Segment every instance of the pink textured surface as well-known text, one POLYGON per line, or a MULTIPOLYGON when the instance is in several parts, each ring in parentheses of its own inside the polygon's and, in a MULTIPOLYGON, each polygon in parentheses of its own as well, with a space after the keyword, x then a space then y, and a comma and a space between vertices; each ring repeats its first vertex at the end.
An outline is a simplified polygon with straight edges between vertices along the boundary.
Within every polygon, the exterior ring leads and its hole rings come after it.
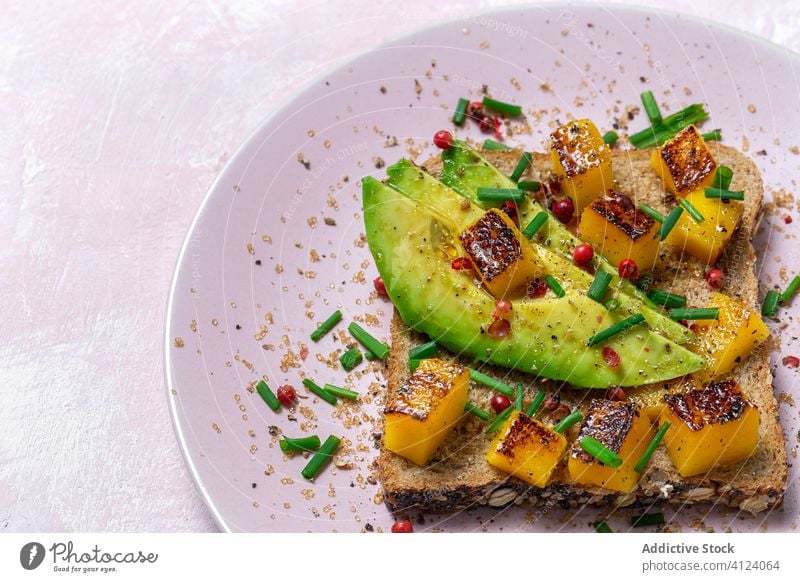
MULTIPOLYGON (((113 9, 103 2, 87 1, 63 8, 42 3, 13 3, 0 13, 0 148, 0 209, 1 270, 0 337, 0 528, 15 531, 213 531, 217 528, 194 490, 175 441, 166 406, 161 350, 166 295, 177 252, 198 204, 227 159, 270 111, 317 74, 389 37, 444 18, 465 17, 496 2, 437 4, 411 0, 404 4, 403 19, 392 18, 393 2, 222 3, 129 3, 113 9)), ((800 9, 789 2, 769 2, 771 9, 742 2, 715 3, 678 1, 649 3, 719 20, 798 49, 800 35, 790 28, 800 9)))

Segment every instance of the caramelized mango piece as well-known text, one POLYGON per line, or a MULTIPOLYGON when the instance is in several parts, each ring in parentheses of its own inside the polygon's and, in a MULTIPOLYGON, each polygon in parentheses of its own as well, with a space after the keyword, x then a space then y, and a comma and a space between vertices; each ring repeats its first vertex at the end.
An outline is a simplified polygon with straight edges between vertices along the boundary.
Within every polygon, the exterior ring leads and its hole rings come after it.
POLYGON ((640 475, 633 469, 647 447, 653 435, 650 421, 635 402, 620 402, 601 399, 593 399, 577 439, 572 445, 568 465, 570 476, 578 484, 595 486, 626 493, 633 489, 640 475), (618 468, 608 467, 581 449, 579 442, 584 436, 592 436, 620 457, 623 462, 618 468))
POLYGON ((628 196, 610 191, 596 200, 582 214, 579 225, 581 238, 592 244, 594 248, 609 260, 615 267, 623 259, 630 258, 634 260, 641 270, 652 269, 658 258, 658 238, 654 238, 659 229, 658 223, 649 216, 638 210, 628 196))
POLYGON ((717 168, 717 164, 698 130, 694 125, 690 125, 653 152, 651 159, 651 165, 662 179, 667 190, 679 197, 683 197, 690 192, 710 186, 717 168))
POLYGON ((529 281, 544 274, 535 260, 533 250, 510 218, 502 211, 492 209, 487 212, 471 226, 462 232, 459 238, 464 249, 489 292, 499 298, 526 286, 529 281))
POLYGON ((612 186, 612 163, 610 150, 597 128, 589 119, 583 119, 570 122, 556 129, 550 136, 551 158, 554 172, 561 178, 564 191, 572 198, 578 214, 596 198, 612 186))
POLYGON ((708 264, 712 264, 716 262, 738 227, 744 209, 740 202, 706 198, 703 190, 695 190, 684 198, 698 210, 705 220, 699 224, 687 213, 683 213, 675 226, 666 239, 666 243, 683 249, 691 255, 708 264))
POLYGON ((736 382, 730 381, 710 384, 705 389, 665 396, 666 404, 660 418, 660 422, 668 421, 672 424, 665 437, 665 446, 673 463, 683 478, 705 473, 714 467, 734 464, 746 459, 756 451, 758 444, 759 410, 755 405, 747 401, 736 382))
POLYGON ((433 358, 422 360, 413 375, 389 397, 385 410, 385 428, 384 443, 386 448, 420 465, 427 463, 463 413, 468 396, 469 374, 467 368, 433 358))
POLYGON ((549 481, 553 471, 567 448, 567 441, 563 435, 554 431, 540 422, 529 417, 520 411, 515 411, 500 429, 491 444, 486 455, 486 460, 495 467, 537 487, 545 487, 549 481))
POLYGON ((693 375, 688 375, 679 378, 635 388, 626 389, 625 392, 629 400, 638 404, 642 409, 645 415, 651 423, 657 422, 665 404, 664 397, 669 394, 684 393, 694 390, 699 390, 702 386, 693 375))
POLYGON ((699 341, 690 349, 707 358, 709 364, 697 374, 698 379, 704 383, 731 370, 740 362, 746 359, 755 347, 769 337, 769 330, 757 313, 720 292, 713 293, 708 306, 719 308, 719 320, 697 321, 695 333, 699 341))

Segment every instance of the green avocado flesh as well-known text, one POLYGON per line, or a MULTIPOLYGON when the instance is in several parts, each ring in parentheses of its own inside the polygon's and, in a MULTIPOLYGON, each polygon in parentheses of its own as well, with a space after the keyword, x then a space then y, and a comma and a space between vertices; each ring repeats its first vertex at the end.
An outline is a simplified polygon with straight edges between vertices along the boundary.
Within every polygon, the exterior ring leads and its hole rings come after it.
POLYGON ((453 222, 421 205, 388 185, 367 176, 363 181, 364 216, 369 246, 388 293, 403 320, 409 327, 427 334, 439 344, 459 355, 588 388, 606 388, 612 385, 633 386, 663 381, 688 374, 705 366, 703 358, 641 325, 620 334, 599 345, 587 347, 587 341, 592 335, 627 317, 620 309, 612 313, 580 291, 570 290, 563 298, 517 299, 508 317, 512 331, 506 338, 495 338, 485 332, 495 309, 495 299, 476 284, 470 271, 454 271, 450 266, 456 233, 453 222), (612 347, 620 356, 621 364, 613 369, 603 359, 604 346, 612 347))

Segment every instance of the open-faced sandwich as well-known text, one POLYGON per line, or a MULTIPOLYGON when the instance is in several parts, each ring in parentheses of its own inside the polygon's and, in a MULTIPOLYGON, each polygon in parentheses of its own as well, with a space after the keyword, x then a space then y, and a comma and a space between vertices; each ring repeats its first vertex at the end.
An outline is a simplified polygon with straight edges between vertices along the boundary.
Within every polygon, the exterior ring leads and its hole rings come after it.
POLYGON ((760 309, 752 239, 764 193, 759 172, 747 156, 704 135, 693 124, 706 117, 699 105, 662 120, 649 95, 644 101, 653 126, 630 140, 637 149, 617 149, 613 132, 602 136, 591 120, 570 121, 551 132, 548 153, 477 149, 441 131, 434 140, 443 153, 420 166, 404 158, 387 168, 387 179, 363 178, 363 200, 367 239, 385 290, 395 309, 388 366, 380 471, 386 501, 392 509, 446 512, 486 504, 497 507, 526 501, 554 506, 649 504, 661 500, 679 504, 711 502, 759 513, 782 501, 787 473, 784 440, 771 383, 769 331, 761 316, 774 314, 781 296, 771 291, 760 309))

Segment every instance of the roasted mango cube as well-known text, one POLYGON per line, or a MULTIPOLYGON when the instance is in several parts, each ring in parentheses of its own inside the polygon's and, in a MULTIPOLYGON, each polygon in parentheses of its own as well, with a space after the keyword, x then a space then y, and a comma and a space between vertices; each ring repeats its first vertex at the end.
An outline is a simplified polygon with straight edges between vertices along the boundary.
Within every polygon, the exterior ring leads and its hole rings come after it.
POLYGON ((665 396, 666 404, 660 418, 661 424, 668 420, 671 425, 666 434, 664 442, 672 462, 684 478, 705 473, 714 467, 735 464, 751 456, 758 447, 759 409, 746 399, 735 381, 729 381, 713 383, 701 390, 665 396))
POLYGON ((666 243, 683 249, 691 255, 708 264, 715 264, 738 227, 743 211, 743 205, 736 201, 723 201, 719 199, 706 198, 703 190, 697 190, 688 194, 685 199, 693 205, 703 217, 703 221, 699 223, 686 213, 682 214, 679 220, 666 239, 666 243))
POLYGON ((717 307, 719 311, 719 320, 697 321, 694 330, 699 341, 691 348, 697 353, 706 357, 708 361, 708 366, 696 374, 699 380, 705 383, 731 370, 740 362, 746 359, 755 347, 769 337, 769 331, 757 312, 746 307, 740 303, 721 293, 714 292, 707 307, 717 307))
POLYGON ((690 125, 660 147, 654 150, 651 159, 652 166, 662 179, 667 190, 679 197, 683 197, 690 192, 710 186, 717 168, 717 164, 708 148, 699 131, 695 126, 690 125))
POLYGON ((624 402, 601 399, 594 399, 584 420, 577 440, 572 444, 568 465, 570 476, 578 484, 594 486, 627 493, 636 485, 639 475, 634 468, 644 452, 653 436, 650 421, 637 404, 629 401, 624 402), (604 465, 580 447, 580 440, 587 436, 595 438, 622 459, 622 464, 616 468, 604 465))
POLYGON ((525 287, 529 281, 543 274, 528 241, 523 236, 510 218, 502 211, 491 209, 472 225, 460 234, 460 242, 488 291, 496 297, 502 297, 509 293, 525 287))
POLYGON ((384 444, 386 448, 420 465, 426 464, 463 414, 468 395, 469 373, 466 368, 436 358, 422 360, 414 373, 390 396, 385 409, 385 425, 384 444))
POLYGON ((571 122, 556 129, 550 136, 550 148, 552 164, 555 174, 561 178, 563 190, 572 198, 578 214, 596 198, 612 186, 612 163, 610 150, 603 140, 596 126, 588 118, 571 122))
POLYGON ((493 466, 534 486, 543 487, 547 485, 554 470, 567 448, 567 442, 564 436, 525 414, 516 410, 500 429, 491 444, 486 455, 486 460, 493 466))
POLYGON ((610 190, 591 204, 581 215, 579 226, 581 238, 592 244, 594 248, 615 265, 625 258, 633 259, 641 270, 652 269, 658 258, 658 247, 659 241, 655 236, 659 228, 658 223, 649 216, 638 210, 628 196, 610 190))
POLYGON ((669 394, 684 393, 702 388, 694 375, 688 375, 663 382, 632 388, 626 388, 625 392, 628 399, 640 405, 644 413, 651 423, 657 422, 665 404, 664 397, 669 394))

